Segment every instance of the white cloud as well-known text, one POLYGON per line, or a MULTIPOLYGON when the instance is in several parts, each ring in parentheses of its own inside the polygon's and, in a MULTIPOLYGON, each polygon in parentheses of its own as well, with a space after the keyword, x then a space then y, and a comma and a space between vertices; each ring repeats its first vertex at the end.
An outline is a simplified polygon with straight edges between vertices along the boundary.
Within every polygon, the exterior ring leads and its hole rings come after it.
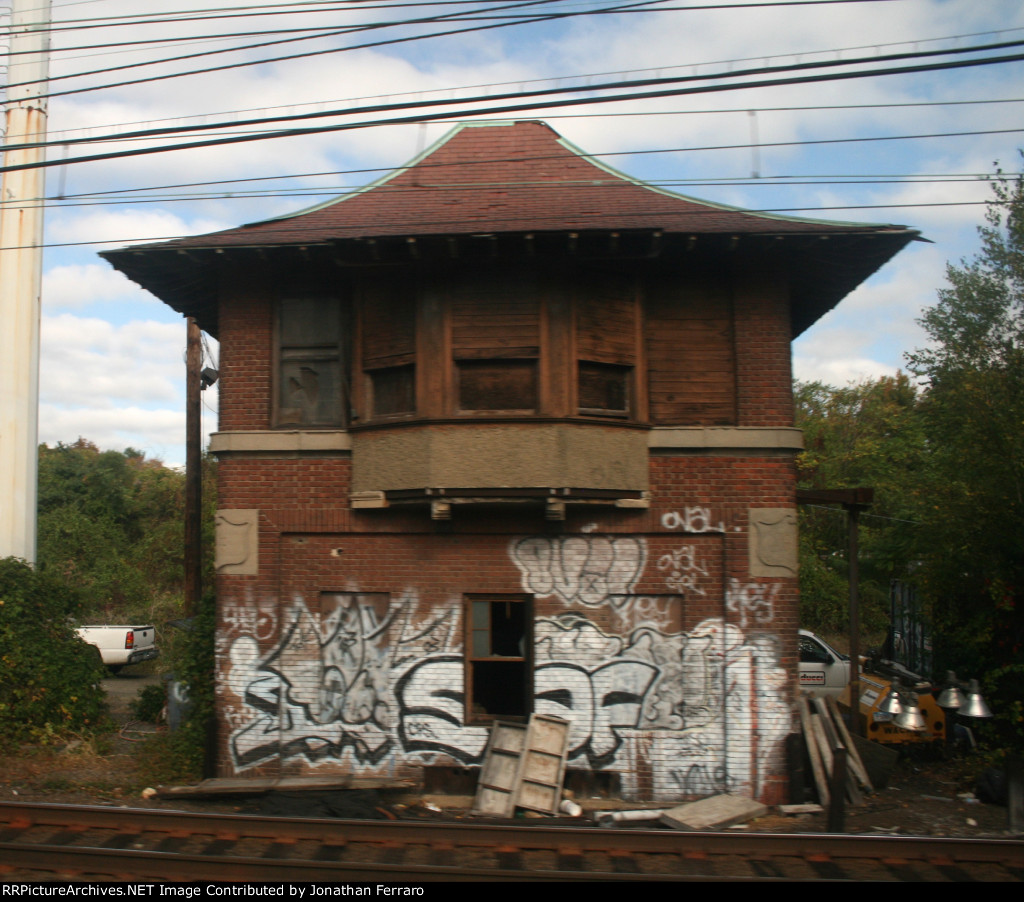
POLYGON ((47 223, 47 238, 48 242, 71 243, 90 243, 95 250, 127 243, 136 243, 161 240, 218 230, 235 224, 202 219, 186 220, 169 211, 161 210, 101 210, 82 214, 64 212, 50 217, 47 223))
POLYGON ((119 327, 98 318, 84 318, 65 313, 57 316, 44 316, 42 320, 40 394, 42 402, 63 407, 87 406, 94 410, 129 404, 167 405, 180 403, 184 378, 183 358, 185 339, 185 326, 148 321, 134 321, 119 327))
POLYGON ((55 266, 44 272, 43 279, 42 296, 44 309, 49 313, 59 310, 79 309, 98 303, 117 301, 129 301, 142 304, 157 304, 154 297, 105 263, 67 264, 55 266))

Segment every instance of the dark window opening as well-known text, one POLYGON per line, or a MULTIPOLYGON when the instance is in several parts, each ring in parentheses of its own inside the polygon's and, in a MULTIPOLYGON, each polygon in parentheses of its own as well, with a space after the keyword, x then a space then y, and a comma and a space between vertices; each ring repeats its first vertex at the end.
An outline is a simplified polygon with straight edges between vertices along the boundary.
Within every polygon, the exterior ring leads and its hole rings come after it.
POLYGON ((626 416, 630 410, 632 367, 621 365, 580 361, 578 372, 578 405, 581 413, 615 416, 626 416))
POLYGON ((415 413, 416 407, 415 365, 405 365, 374 370, 369 373, 372 395, 372 417, 391 416, 415 413))
POLYGON ((535 412, 537 408, 537 368, 535 360, 520 360, 491 359, 487 360, 457 360, 458 394, 459 409, 464 412, 535 412))
POLYGON ((496 719, 526 719, 532 707, 532 681, 529 663, 531 658, 530 606, 526 598, 474 598, 467 601, 467 695, 469 720, 478 722, 496 719))

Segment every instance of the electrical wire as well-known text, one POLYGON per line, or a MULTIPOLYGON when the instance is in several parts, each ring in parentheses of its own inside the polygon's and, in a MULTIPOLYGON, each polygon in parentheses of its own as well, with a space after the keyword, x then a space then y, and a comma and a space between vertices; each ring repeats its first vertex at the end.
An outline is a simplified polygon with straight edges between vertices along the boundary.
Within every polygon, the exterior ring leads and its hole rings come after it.
MULTIPOLYGON (((336 47, 277 57, 264 58, 136 79, 36 95, 39 99, 66 96, 111 88, 132 86, 191 75, 219 72, 235 69, 362 49, 368 49, 440 37, 446 37, 525 24, 534 24, 593 14, 594 11, 580 12, 552 13, 515 21, 506 21, 451 30, 369 42, 341 47, 336 47)), ((654 3, 668 2, 668 0, 637 0, 633 2, 606 8, 605 12, 639 6, 648 6, 654 3)), ((95 74, 105 71, 116 71, 125 67, 114 67, 109 70, 99 70, 85 74, 95 74)), ((23 86, 32 82, 7 85, 8 89, 23 86)), ((554 0, 531 0, 538 4, 552 2, 554 0)), ((870 0, 851 0, 851 2, 870 2, 870 0)), ((819 0, 802 0, 802 2, 819 2, 819 0)), ((218 53, 227 51, 211 51, 208 53, 218 53)), ((194 56, 209 55, 205 53, 194 56)), ((79 75, 65 77, 81 77, 79 75)))
POLYGON ((359 129, 387 124, 404 124, 435 120, 462 118, 473 116, 515 113, 549 108, 656 98, 789 85, 938 71, 1023 61, 1024 53, 1005 56, 849 72, 824 74, 699 87, 676 87, 657 91, 632 93, 594 98, 566 98, 529 104, 521 104, 493 107, 481 110, 434 113, 430 116, 414 115, 389 119, 337 124, 233 136, 183 143, 94 154, 60 160, 46 160, 30 163, 0 166, 2 172, 113 159, 164 152, 325 133, 337 131, 359 129))
MULTIPOLYGON (((463 19, 463 13, 448 13, 435 16, 400 22, 365 23, 337 29, 320 30, 313 34, 214 50, 210 50, 153 60, 138 61, 134 63, 49 77, 49 82, 106 74, 119 71, 182 61, 227 53, 258 49, 285 44, 393 27, 400 25, 418 25, 435 23, 453 19, 471 21, 475 19, 463 19)), ((173 74, 173 77, 210 72, 246 65, 259 65, 342 51, 350 48, 331 48, 326 50, 259 60, 173 74)), ((489 7, 487 12, 538 4, 543 5, 557 0, 533 0, 533 3, 518 3, 489 7)), ((7 89, 21 87, 34 82, 7 84, 7 89)), ((61 96, 65 94, 78 92, 56 92, 41 96, 61 96)), ((644 2, 667 2, 667 0, 644 0, 644 2)), ((146 81, 150 79, 140 79, 132 82, 146 81)), ((522 24, 517 21, 505 24, 522 24)))
MULTIPOLYGON (((349 1, 340 5, 334 0, 334 5, 328 8, 298 9, 306 3, 261 4, 190 11, 171 11, 163 13, 145 13, 61 20, 50 24, 53 31, 156 24, 160 25, 178 22, 207 21, 218 19, 252 18, 262 16, 278 16, 311 13, 338 12, 355 10, 480 5, 481 0, 440 0, 433 2, 374 4, 349 1), (199 14, 206 12, 215 13, 208 16, 199 14), (266 12, 256 12, 260 9, 270 10, 266 12)), ((673 9, 681 12, 807 6, 828 6, 861 3, 896 3, 902 0, 763 0, 763 2, 694 4, 673 9)), ((526 0, 523 5, 532 5, 532 0, 526 0)), ((544 0, 553 3, 565 0, 544 0)), ((45 24, 40 21, 31 24, 45 24)), ((590 11, 582 10, 583 15, 590 11)))
MULTIPOLYGON (((510 82, 488 83, 441 89, 425 93, 432 94, 443 93, 449 95, 454 91, 481 90, 486 88, 489 92, 496 88, 505 88, 513 84, 519 85, 544 84, 572 80, 589 82, 596 78, 607 78, 613 75, 618 75, 620 79, 627 75, 637 78, 641 73, 661 72, 683 69, 695 70, 704 66, 727 66, 727 73, 732 73, 732 66, 742 63, 748 63, 755 59, 760 59, 765 67, 770 60, 795 56, 791 53, 765 56, 741 58, 693 63, 681 66, 664 66, 613 72, 609 71, 569 76, 556 76, 510 82)), ((986 32, 964 33, 910 41, 902 41, 885 44, 861 45, 800 53, 797 58, 826 54, 833 56, 874 48, 877 53, 880 48, 895 47, 912 43, 914 46, 942 41, 957 41, 967 38, 974 38, 985 35, 1002 35, 1024 31, 1020 28, 986 32)), ((221 115, 237 115, 244 112, 252 113, 258 111, 253 109, 205 113, 204 118, 221 115)), ((391 94, 392 99, 411 96, 423 97, 424 91, 391 94)), ((371 98, 363 96, 333 103, 350 103, 371 98)), ((306 106, 323 106, 325 102, 317 102, 306 106)), ((869 61, 877 61, 877 57, 869 57, 869 61)), ((488 93, 488 98, 494 98, 494 94, 488 93)))
MULTIPOLYGON (((368 170, 334 170, 322 172, 267 176, 120 189, 26 199, 30 203, 58 203, 62 206, 87 205, 93 202, 97 205, 126 203, 135 204, 185 200, 224 200, 256 198, 277 198, 339 194, 364 190, 363 186, 337 185, 310 187, 283 188, 276 191, 266 188, 244 190, 232 189, 219 192, 198 192, 187 194, 163 194, 105 199, 111 195, 138 195, 142 192, 157 192, 175 189, 291 179, 295 180, 362 172, 368 170)), ((961 184, 990 181, 992 173, 951 173, 933 174, 921 173, 901 174, 891 173, 883 175, 768 175, 645 180, 644 184, 653 187, 775 187, 850 185, 906 185, 961 184)), ((1022 173, 1003 173, 1010 178, 1019 177, 1022 173)), ((370 171, 377 172, 389 170, 375 169, 370 171)), ((510 182, 501 187, 512 187, 510 182)))
MULTIPOLYGON (((754 75, 768 75, 873 63, 980 52, 1024 46, 1023 40, 948 50, 924 51, 862 58, 846 61, 822 61, 771 67, 760 67, 733 72, 623 80, 592 85, 565 87, 482 95, 461 99, 424 100, 399 104, 379 104, 354 108, 293 114, 284 116, 258 117, 227 122, 196 125, 171 126, 105 135, 18 144, 4 145, 0 150, 36 149, 45 147, 103 143, 113 140, 159 137, 196 131, 208 132, 220 128, 229 128, 373 113, 429 108, 444 105, 462 105, 474 103, 601 91, 631 89, 661 85, 707 81, 722 78, 742 78, 754 75)), ((984 58, 979 64, 1000 58, 984 58)), ((554 105, 568 105, 568 101, 554 105)))
MULTIPOLYGON (((760 107, 747 105, 741 108, 687 109, 583 113, 547 114, 545 119, 557 119, 639 117, 686 116, 699 115, 749 113, 828 111, 862 109, 898 109, 907 108, 1018 103, 1024 102, 1024 98, 989 98, 976 100, 917 101, 889 103, 849 104, 830 104, 760 107)), ((70 136, 92 128, 57 131, 49 131, 49 146, 65 147, 70 136)), ((506 83, 470 86, 474 88, 490 88, 510 84, 506 83)), ((112 133, 111 141, 126 133, 112 133)), ((180 117, 174 119, 154 120, 160 122, 178 121, 180 117)), ((322 106, 323 102, 303 104, 309 106, 322 106)), ((538 79, 534 82, 545 82, 561 79, 538 79)), ((596 76, 588 75, 577 78, 590 78, 596 76)), ((251 109, 237 112, 255 112, 251 109)), ((389 96, 407 96, 401 94, 389 96)), ((0 144, 0 152, 4 149, 0 144)))
MULTIPOLYGON (((61 206, 100 205, 104 202, 75 204, 70 201, 114 193, 169 190, 175 188, 292 178, 361 174, 391 171, 391 168, 341 170, 303 175, 285 175, 268 177, 128 189, 67 197, 25 199, 21 205, 38 205, 47 201, 59 201, 61 206)), ((986 130, 911 135, 863 136, 852 138, 807 139, 787 142, 768 142, 754 145, 755 148, 812 146, 816 145, 928 139, 1024 132, 1024 127, 1018 129, 986 130)), ((158 195, 152 200, 128 199, 117 203, 139 203, 160 200, 175 201, 216 198, 246 199, 254 197, 317 196, 333 192, 343 193, 363 191, 363 186, 350 186, 318 189, 298 188, 275 192, 263 190, 233 191, 228 194, 176 195, 158 195)), ((775 186, 854 184, 929 184, 954 181, 962 182, 986 180, 987 174, 973 174, 954 178, 903 178, 873 179, 869 182, 858 176, 848 176, 846 182, 834 179, 778 182, 775 186)), ((752 149, 750 144, 734 144, 630 150, 581 154, 581 158, 593 160, 604 157, 654 155, 752 149)), ((645 181, 651 187, 726 185, 734 186, 754 184, 767 187, 780 177, 756 177, 748 180, 700 179, 645 181)), ((551 187, 548 183, 512 183, 486 184, 471 182, 463 185, 446 186, 447 190, 478 190, 482 188, 551 187)), ((492 165, 503 162, 536 163, 558 158, 548 155, 510 159, 485 158, 466 161, 464 165, 492 165)), ((434 164, 423 160, 417 167, 427 172, 434 164)), ((395 193, 416 188, 403 189, 393 187, 388 190, 395 193)), ((605 187, 598 184, 588 183, 577 187, 605 187)))

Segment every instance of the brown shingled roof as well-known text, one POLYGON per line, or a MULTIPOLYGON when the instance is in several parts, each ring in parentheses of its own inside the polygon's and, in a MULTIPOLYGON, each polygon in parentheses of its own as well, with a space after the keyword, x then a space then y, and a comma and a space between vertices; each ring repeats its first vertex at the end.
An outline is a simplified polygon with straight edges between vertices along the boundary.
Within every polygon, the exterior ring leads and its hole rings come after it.
POLYGON ((660 235, 790 236, 885 239, 857 243, 853 261, 837 245, 827 250, 839 267, 834 285, 793 320, 798 333, 918 234, 907 227, 830 222, 756 213, 691 199, 635 181, 587 157, 541 121, 462 124, 413 161, 363 189, 298 213, 215 233, 102 253, 113 265, 180 311, 192 316, 206 310, 206 328, 215 327, 212 288, 199 270, 186 274, 189 264, 179 253, 168 259, 167 251, 217 251, 222 254, 232 249, 330 246, 379 239, 512 234, 644 232, 660 235))

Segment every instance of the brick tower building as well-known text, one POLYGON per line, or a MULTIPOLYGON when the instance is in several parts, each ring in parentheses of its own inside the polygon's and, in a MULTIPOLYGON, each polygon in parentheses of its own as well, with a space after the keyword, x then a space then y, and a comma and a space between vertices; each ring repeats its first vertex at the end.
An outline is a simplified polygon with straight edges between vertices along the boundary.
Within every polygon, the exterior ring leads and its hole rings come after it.
POLYGON ((778 802, 785 790, 783 741, 792 728, 797 626, 796 456, 802 437, 793 427, 790 342, 917 235, 907 228, 783 218, 700 202, 634 181, 589 158, 539 121, 461 125, 421 156, 371 186, 300 213, 209 235, 103 253, 113 265, 220 340, 220 421, 210 449, 219 457, 217 697, 221 775, 362 774, 399 778, 479 765, 491 723, 545 712, 571 721, 569 768, 637 799, 684 799, 728 790, 778 802))

